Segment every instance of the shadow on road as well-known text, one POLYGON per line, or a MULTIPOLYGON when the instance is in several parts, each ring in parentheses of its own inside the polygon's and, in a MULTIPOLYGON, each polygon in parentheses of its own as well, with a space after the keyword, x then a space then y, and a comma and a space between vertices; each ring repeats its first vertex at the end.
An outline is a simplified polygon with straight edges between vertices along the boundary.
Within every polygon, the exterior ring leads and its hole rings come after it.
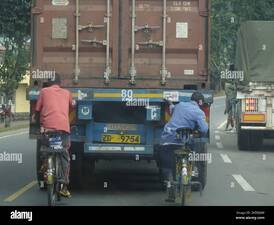
POLYGON ((92 192, 103 191, 127 191, 125 192, 138 191, 153 192, 162 190, 162 186, 160 180, 159 171, 155 163, 127 161, 99 161, 96 165, 94 173, 84 177, 81 187, 73 187, 74 190, 88 191, 92 192))

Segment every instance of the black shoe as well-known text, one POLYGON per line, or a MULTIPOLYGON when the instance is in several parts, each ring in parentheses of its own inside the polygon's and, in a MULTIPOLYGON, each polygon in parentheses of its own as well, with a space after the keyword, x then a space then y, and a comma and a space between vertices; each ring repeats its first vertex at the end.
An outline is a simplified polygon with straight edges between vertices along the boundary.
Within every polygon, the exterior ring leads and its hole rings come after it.
POLYGON ((175 202, 175 198, 169 197, 168 198, 164 200, 169 203, 174 203, 175 202))
POLYGON ((167 187, 168 197, 165 201, 168 202, 175 202, 175 197, 174 188, 173 187, 169 187, 168 189, 167 187))

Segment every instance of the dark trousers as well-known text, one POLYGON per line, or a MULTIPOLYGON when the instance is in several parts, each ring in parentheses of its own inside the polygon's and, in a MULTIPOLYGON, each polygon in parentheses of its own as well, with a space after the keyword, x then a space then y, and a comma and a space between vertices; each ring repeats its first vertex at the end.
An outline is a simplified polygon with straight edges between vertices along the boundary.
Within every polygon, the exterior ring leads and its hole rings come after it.
MULTIPOLYGON (((63 144, 65 151, 58 155, 60 156, 61 171, 60 172, 62 182, 67 185, 69 184, 70 166, 70 154, 69 150, 71 145, 70 138, 69 134, 65 133, 64 132, 61 136, 63 144)), ((44 165, 46 163, 47 155, 47 153, 40 155, 44 165)), ((47 147, 47 146, 42 143, 42 147, 47 147)))
POLYGON ((63 152, 60 157, 61 165, 61 174, 62 178, 65 182, 65 184, 69 184, 70 166, 70 155, 69 151, 71 144, 70 140, 70 136, 67 134, 62 137, 64 145, 64 148, 67 150, 63 152))
POLYGON ((171 177, 174 181, 176 176, 176 171, 175 164, 176 166, 175 159, 175 150, 179 149, 180 147, 181 146, 169 145, 164 145, 162 146, 161 147, 159 153, 160 164, 162 172, 162 176, 164 180, 171 180, 171 177))
MULTIPOLYGON (((174 145, 163 145, 160 147, 159 156, 160 164, 162 172, 162 176, 164 180, 171 180, 171 177, 174 181, 176 177, 176 168, 175 151, 182 148, 182 146, 174 145)), ((196 146, 195 143, 191 142, 189 145, 189 146, 194 152, 196 150, 196 146)))

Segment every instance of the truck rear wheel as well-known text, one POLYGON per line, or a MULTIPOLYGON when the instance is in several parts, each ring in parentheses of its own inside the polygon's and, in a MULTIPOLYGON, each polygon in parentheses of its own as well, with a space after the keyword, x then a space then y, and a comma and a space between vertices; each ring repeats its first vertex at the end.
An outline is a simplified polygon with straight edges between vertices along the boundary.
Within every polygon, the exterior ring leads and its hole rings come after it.
MULTIPOLYGON (((196 182, 194 181, 198 182, 197 181, 201 183, 201 186, 202 190, 205 188, 207 180, 207 162, 206 160, 204 161, 198 161, 196 164, 198 171, 198 177, 193 177, 193 181, 196 182)), ((198 153, 202 154, 206 154, 207 152, 207 143, 200 142, 202 143, 195 143, 195 151, 198 153)), ((199 185, 192 185, 192 190, 195 191, 200 191, 200 189, 199 185)))
POLYGON ((71 143, 71 147, 70 150, 71 154, 70 169, 70 186, 73 188, 82 188, 83 178, 83 168, 82 164, 83 160, 83 149, 81 144, 75 143, 71 143))
POLYGON ((258 150, 261 146, 263 142, 263 137, 262 133, 253 131, 246 131, 239 129, 238 132, 238 149, 243 151, 250 150, 258 150))
POLYGON ((40 189, 40 190, 44 190, 46 189, 46 185, 44 181, 44 175, 41 169, 42 167, 42 162, 41 153, 40 148, 41 150, 41 141, 39 140, 37 140, 36 145, 36 172, 38 185, 40 189))
POLYGON ((248 150, 249 148, 249 138, 248 131, 244 131, 240 129, 238 131, 238 149, 244 151, 244 150, 248 150))
POLYGON ((84 158, 84 150, 83 152, 84 147, 83 144, 79 143, 72 143, 71 148, 71 163, 70 182, 71 186, 77 188, 83 188, 84 184, 88 179, 85 179, 91 176, 94 171, 95 167, 95 160, 90 159, 88 158, 84 158))

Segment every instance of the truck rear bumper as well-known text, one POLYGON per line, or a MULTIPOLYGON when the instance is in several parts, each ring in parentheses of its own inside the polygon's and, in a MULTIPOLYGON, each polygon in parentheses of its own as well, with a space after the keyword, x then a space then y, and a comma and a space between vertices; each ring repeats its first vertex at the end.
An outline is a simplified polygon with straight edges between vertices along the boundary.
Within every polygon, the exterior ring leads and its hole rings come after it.
POLYGON ((153 146, 147 145, 121 145, 103 144, 85 143, 84 147, 84 151, 85 155, 89 155, 95 158, 108 159, 106 158, 117 159, 122 159, 122 158, 138 160, 141 159, 152 159, 154 156, 153 146))
POLYGON ((157 158, 155 155, 141 154, 130 154, 120 153, 116 153, 108 152, 110 153, 102 152, 92 152, 94 153, 86 154, 83 156, 86 158, 96 160, 132 160, 136 161, 147 160, 157 160, 157 158))

